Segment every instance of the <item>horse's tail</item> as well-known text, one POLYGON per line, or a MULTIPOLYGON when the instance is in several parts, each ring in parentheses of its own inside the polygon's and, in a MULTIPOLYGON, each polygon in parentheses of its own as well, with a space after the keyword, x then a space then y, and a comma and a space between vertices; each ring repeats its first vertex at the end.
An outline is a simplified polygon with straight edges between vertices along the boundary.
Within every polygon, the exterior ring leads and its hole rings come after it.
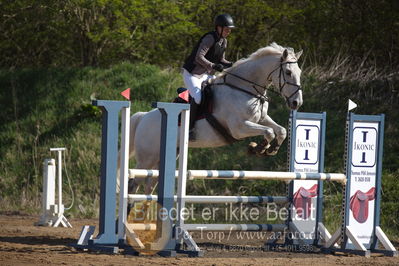
POLYGON ((146 113, 147 112, 136 112, 130 119, 130 132, 129 151, 129 157, 133 156, 134 154, 135 149, 134 142, 136 131, 138 125, 143 117, 146 113))

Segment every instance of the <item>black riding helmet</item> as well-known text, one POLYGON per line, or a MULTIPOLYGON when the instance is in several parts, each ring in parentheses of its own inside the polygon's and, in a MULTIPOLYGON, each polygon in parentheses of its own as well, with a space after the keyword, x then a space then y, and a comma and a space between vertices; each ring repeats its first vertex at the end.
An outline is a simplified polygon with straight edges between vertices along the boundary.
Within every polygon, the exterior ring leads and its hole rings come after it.
POLYGON ((217 16, 216 15, 215 22, 215 27, 218 26, 231 28, 235 28, 234 21, 233 23, 233 18, 228 14, 221 14, 217 16))

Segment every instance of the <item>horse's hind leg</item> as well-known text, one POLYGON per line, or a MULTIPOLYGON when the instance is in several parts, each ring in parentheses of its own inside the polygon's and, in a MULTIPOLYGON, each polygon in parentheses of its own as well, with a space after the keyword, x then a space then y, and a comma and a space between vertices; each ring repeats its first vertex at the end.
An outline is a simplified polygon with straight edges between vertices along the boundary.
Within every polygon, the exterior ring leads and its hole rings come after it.
MULTIPOLYGON (((136 151, 136 164, 135 168, 138 169, 147 169, 149 170, 154 169, 158 169, 159 167, 159 155, 157 154, 151 153, 149 149, 145 151, 141 152, 136 151)), ((152 189, 156 184, 157 179, 155 178, 135 178, 129 180, 129 193, 136 193, 138 192, 141 185, 144 185, 144 193, 148 194, 151 193, 152 189)))
POLYGON ((138 194, 142 185, 144 188, 144 193, 147 194, 151 194, 151 193, 153 189, 157 184, 157 178, 148 177, 146 178, 135 178, 129 179, 128 184, 128 193, 131 194, 138 194))
POLYGON ((144 186, 144 193, 146 194, 150 194, 154 191, 153 190, 157 184, 158 183, 157 178, 149 177, 145 178, 137 178, 129 179, 128 186, 128 193, 131 194, 137 194, 139 191, 141 186, 144 186))
MULTIPOLYGON (((137 178, 129 179, 128 188, 128 194, 137 194, 142 186, 144 186, 144 192, 146 195, 151 194, 152 188, 155 187, 157 180, 156 178, 146 177, 148 178, 137 178)), ((159 164, 159 158, 156 156, 149 156, 147 153, 147 159, 142 159, 146 156, 136 156, 136 169, 157 169, 159 164)), ((133 210, 137 211, 135 206, 141 206, 136 204, 133 202, 128 202, 128 215, 132 209, 133 210)), ((145 209, 139 209, 139 213, 145 213, 145 209)), ((142 208, 147 208, 145 207, 139 207, 142 208)))

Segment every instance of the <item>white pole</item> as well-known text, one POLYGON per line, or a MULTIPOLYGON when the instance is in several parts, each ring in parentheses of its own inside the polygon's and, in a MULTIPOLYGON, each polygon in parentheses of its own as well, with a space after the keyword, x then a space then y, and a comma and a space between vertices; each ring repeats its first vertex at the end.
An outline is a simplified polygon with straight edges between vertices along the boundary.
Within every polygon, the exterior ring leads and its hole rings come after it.
POLYGON ((58 218, 54 224, 53 223, 53 227, 57 227, 60 223, 65 227, 72 227, 72 226, 67 220, 63 214, 64 212, 64 207, 62 203, 62 152, 66 150, 66 148, 50 148, 50 151, 57 151, 58 155, 58 200, 56 213, 58 218))
POLYGON ((53 222, 53 212, 51 212, 51 208, 55 206, 55 178, 56 174, 55 165, 55 159, 45 159, 43 165, 43 182, 42 205, 42 214, 40 218, 39 222, 35 223, 35 225, 46 226, 51 226, 53 222))
MULTIPOLYGON (((179 149, 179 158, 178 181, 177 202, 178 210, 177 223, 176 230, 184 224, 184 220, 181 216, 183 210, 185 206, 186 189, 187 173, 187 165, 189 134, 188 136, 189 126, 190 110, 183 110, 181 114, 180 138, 179 149)), ((177 236, 180 242, 180 237, 178 234, 177 236)))
POLYGON ((229 171, 211 170, 192 170, 188 171, 189 180, 194 178, 203 179, 260 179, 267 180, 265 179, 276 180, 283 180, 287 181, 292 180, 324 180, 335 181, 339 182, 346 183, 346 178, 345 174, 335 173, 310 173, 288 172, 280 172, 258 171, 241 171, 233 170, 229 171))
MULTIPOLYGON (((244 203, 270 203, 283 204, 289 202, 289 198, 284 196, 220 196, 198 195, 187 195, 181 199, 183 199, 185 203, 194 203, 198 204, 211 203, 244 203)), ((131 201, 157 201, 158 197, 157 195, 132 194, 131 194, 129 194, 127 198, 131 201)), ((178 201, 178 198, 175 194, 174 201, 178 201)))
POLYGON ((118 238, 121 242, 125 240, 125 223, 127 220, 127 206, 128 184, 128 176, 129 154, 129 144, 130 122, 130 107, 122 108, 122 119, 121 138, 120 161, 120 188, 119 192, 118 231, 118 238))
POLYGON ((62 216, 63 212, 62 199, 62 151, 64 151, 67 149, 65 148, 50 148, 50 151, 57 151, 58 155, 58 163, 57 167, 58 175, 58 201, 57 205, 58 205, 57 209, 57 213, 58 217, 62 216))
MULTIPOLYGON (((295 180, 320 180, 333 181, 340 182, 346 184, 346 178, 345 174, 337 173, 310 173, 288 172, 253 171, 225 170, 188 170, 187 173, 189 179, 207 179, 211 180, 222 179, 228 179, 233 180, 237 179, 270 180, 280 180, 284 181, 295 180)), ((129 177, 142 178, 148 177, 155 178, 159 177, 159 171, 157 170, 133 169, 129 169, 129 177)), ((176 170, 176 177, 178 176, 178 172, 176 170)))
POLYGON ((58 150, 58 211, 58 215, 59 217, 62 211, 61 209, 62 207, 62 151, 58 150))

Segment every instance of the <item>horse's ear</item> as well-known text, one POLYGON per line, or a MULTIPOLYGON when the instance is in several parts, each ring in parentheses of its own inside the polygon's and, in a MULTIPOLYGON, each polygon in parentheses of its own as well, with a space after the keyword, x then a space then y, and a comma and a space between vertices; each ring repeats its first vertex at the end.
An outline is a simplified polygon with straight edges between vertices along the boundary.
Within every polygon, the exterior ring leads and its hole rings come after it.
POLYGON ((288 50, 286 49, 285 48, 282 56, 281 59, 282 62, 286 60, 288 56, 288 50))
POLYGON ((303 50, 299 51, 299 52, 295 54, 296 59, 298 60, 302 54, 303 52, 303 50))

